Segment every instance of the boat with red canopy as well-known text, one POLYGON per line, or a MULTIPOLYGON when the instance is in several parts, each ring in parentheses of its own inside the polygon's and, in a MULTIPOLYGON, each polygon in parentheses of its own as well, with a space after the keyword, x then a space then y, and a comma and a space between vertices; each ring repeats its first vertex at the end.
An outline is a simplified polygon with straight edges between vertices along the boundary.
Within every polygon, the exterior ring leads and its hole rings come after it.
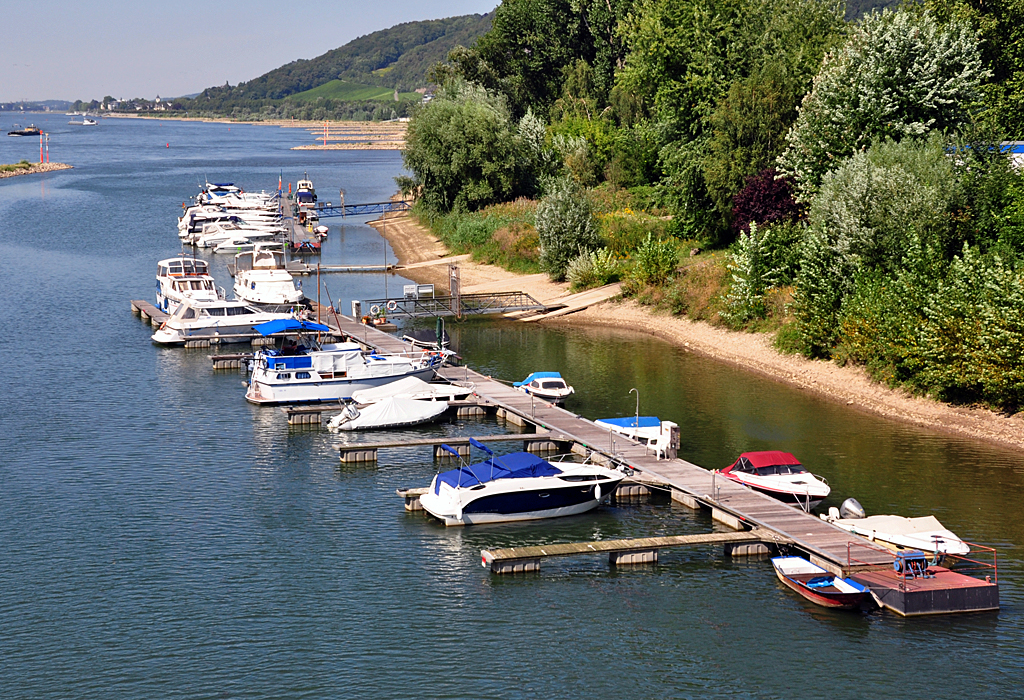
POLYGON ((816 506, 830 494, 830 488, 824 478, 809 473, 792 454, 779 451, 761 451, 742 453, 734 464, 718 472, 723 476, 755 490, 790 504, 798 505, 808 511, 816 506))

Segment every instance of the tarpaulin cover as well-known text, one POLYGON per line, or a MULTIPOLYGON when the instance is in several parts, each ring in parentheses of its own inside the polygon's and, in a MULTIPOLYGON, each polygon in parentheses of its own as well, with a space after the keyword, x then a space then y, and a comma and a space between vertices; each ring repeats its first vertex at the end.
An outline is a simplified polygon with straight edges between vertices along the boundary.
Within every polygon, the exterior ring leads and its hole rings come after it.
POLYGON ((448 407, 447 401, 418 401, 413 399, 389 397, 358 411, 358 415, 350 420, 336 424, 333 420, 329 425, 344 430, 375 429, 419 424, 433 420, 446 411, 448 407))
POLYGON ((329 332, 330 328, 326 325, 292 319, 278 319, 254 326, 254 329, 262 335, 267 336, 277 333, 284 332, 311 331, 322 332, 329 332))
POLYGON ((595 423, 603 423, 622 428, 633 428, 637 427, 644 428, 660 427, 661 423, 659 417, 649 416, 640 416, 638 424, 636 416, 618 418, 605 418, 596 420, 595 423))
POLYGON ((535 379, 552 378, 562 378, 559 372, 534 372, 521 382, 514 382, 512 385, 516 387, 528 384, 535 379))
POLYGON ((469 487, 499 479, 525 478, 557 475, 562 473, 561 470, 536 455, 524 452, 519 452, 495 458, 492 465, 491 460, 441 473, 437 477, 435 493, 439 493, 441 482, 447 483, 453 487, 469 487))

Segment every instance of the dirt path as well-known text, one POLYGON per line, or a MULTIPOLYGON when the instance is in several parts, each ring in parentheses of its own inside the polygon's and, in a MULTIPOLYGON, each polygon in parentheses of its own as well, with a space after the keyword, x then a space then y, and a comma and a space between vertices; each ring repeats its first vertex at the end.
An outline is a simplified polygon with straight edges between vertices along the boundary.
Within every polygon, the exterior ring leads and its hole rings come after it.
MULTIPOLYGON (((929 428, 1018 448, 1024 448, 1024 414, 1006 416, 983 409, 956 407, 888 388, 872 381, 860 367, 841 367, 833 363, 779 353, 773 346, 771 336, 730 331, 680 317, 657 313, 628 300, 601 304, 573 314, 542 322, 553 325, 597 326, 618 328, 650 334, 687 349, 740 367, 867 412, 929 428)), ((568 294, 567 285, 552 283, 543 275, 518 275, 490 265, 460 261, 463 289, 468 292, 474 287, 482 291, 520 290, 545 303, 568 294)), ((448 255, 448 251, 429 231, 407 216, 387 220, 386 235, 401 264, 437 260, 448 255)), ((447 288, 448 265, 442 264, 400 271, 402 275, 421 283, 432 283, 447 288)))

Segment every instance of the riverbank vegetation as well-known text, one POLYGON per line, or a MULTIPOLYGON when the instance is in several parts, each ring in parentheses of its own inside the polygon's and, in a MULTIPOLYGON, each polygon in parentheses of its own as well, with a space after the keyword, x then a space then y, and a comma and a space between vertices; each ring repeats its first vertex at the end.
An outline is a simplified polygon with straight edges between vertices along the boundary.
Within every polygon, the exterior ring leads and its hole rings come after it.
POLYGON ((470 47, 456 47, 432 73, 440 88, 433 102, 416 109, 410 122, 401 188, 419 196, 418 212, 451 248, 521 271, 541 269, 579 289, 621 279, 624 293, 667 310, 735 328, 775 332, 779 348, 864 366, 879 380, 955 402, 982 403, 1015 412, 1024 402, 1024 182, 1004 144, 1024 134, 1024 116, 1016 105, 1024 85, 1024 44, 1016 41, 1024 10, 1015 3, 931 0, 846 19, 843 4, 829 0, 585 0, 574 5, 553 0, 507 0, 496 9, 491 29, 470 47))
POLYGON ((24 159, 19 162, 12 164, 0 164, 0 172, 15 172, 29 169, 33 167, 33 164, 24 159))

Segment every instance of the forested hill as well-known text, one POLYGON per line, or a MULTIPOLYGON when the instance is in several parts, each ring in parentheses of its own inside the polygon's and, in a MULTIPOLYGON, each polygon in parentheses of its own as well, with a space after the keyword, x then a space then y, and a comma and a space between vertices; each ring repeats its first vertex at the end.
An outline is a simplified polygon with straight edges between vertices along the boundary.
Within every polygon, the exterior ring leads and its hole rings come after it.
POLYGON ((405 23, 363 36, 313 59, 295 61, 247 82, 206 89, 196 100, 205 103, 218 111, 230 112, 232 108, 265 100, 277 100, 321 86, 333 80, 397 89, 401 92, 410 91, 426 85, 426 73, 431 66, 444 59, 455 45, 470 46, 491 27, 491 14, 472 15, 405 23))

